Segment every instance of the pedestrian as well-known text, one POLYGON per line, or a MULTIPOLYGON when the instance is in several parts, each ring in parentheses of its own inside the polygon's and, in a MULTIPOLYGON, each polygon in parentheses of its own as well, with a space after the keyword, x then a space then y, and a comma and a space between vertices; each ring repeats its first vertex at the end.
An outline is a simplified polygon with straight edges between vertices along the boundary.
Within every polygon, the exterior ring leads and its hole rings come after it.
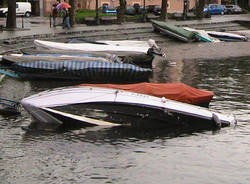
POLYGON ((63 11, 63 28, 62 26, 63 30, 66 26, 69 30, 70 29, 70 25, 69 18, 70 20, 69 15, 69 13, 68 9, 64 8, 63 11))
POLYGON ((52 14, 53 22, 53 27, 56 27, 56 19, 58 15, 58 9, 56 8, 56 4, 53 4, 52 14))

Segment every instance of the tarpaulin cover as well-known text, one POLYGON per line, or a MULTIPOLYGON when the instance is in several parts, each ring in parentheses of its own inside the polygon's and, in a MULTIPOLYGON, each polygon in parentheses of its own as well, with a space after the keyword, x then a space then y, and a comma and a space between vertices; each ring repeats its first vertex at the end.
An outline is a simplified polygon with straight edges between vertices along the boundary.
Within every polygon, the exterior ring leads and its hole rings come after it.
POLYGON ((126 84, 82 84, 79 86, 88 86, 101 87, 119 89, 126 90, 138 93, 141 93, 154 96, 161 97, 165 97, 165 98, 178 101, 191 104, 197 104, 205 102, 209 102, 212 100, 214 93, 209 91, 203 90, 201 90, 194 88, 182 83, 152 83, 142 82, 144 83, 126 84))

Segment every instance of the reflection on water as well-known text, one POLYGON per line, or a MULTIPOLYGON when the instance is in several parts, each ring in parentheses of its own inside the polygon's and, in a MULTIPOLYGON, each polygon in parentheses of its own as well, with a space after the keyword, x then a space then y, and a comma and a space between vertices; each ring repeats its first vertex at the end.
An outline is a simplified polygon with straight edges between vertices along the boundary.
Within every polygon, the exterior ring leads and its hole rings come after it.
MULTIPOLYGON (((35 124, 30 131, 25 131, 20 128, 30 125, 31 119, 26 112, 22 110, 22 116, 8 118, 0 117, 0 183, 100 183, 229 183, 249 183, 250 160, 248 159, 250 152, 250 100, 249 95, 250 77, 249 66, 250 60, 246 59, 241 60, 209 61, 193 61, 177 62, 177 66, 169 66, 163 62, 156 62, 152 82, 182 82, 194 87, 214 91, 215 95, 210 108, 226 113, 234 114, 238 120, 238 126, 230 127, 215 131, 169 130, 137 130, 126 127, 106 127, 72 128, 68 129, 35 124)), ((25 82, 21 86, 20 82, 13 82, 18 85, 18 91, 10 91, 2 93, 18 99, 48 88, 46 82, 42 84, 25 82)))

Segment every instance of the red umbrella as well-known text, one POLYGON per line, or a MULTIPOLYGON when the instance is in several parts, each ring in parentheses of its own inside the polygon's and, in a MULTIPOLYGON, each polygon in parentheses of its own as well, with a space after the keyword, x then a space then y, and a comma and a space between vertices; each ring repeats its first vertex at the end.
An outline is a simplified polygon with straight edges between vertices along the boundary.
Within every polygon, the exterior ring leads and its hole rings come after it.
POLYGON ((71 7, 68 3, 64 2, 60 3, 55 7, 58 9, 59 9, 62 8, 60 9, 67 8, 71 8, 71 7))

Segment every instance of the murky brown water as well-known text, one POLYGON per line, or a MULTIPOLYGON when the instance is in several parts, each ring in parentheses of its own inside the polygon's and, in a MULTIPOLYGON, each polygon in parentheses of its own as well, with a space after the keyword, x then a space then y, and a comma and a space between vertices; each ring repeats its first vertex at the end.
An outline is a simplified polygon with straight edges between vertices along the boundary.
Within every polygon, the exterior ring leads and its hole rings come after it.
MULTIPOLYGON (((238 126, 224 128, 217 131, 189 132, 170 132, 166 130, 148 131, 141 131, 119 127, 102 129, 98 127, 83 129, 54 131, 49 126, 27 132, 23 131, 20 127, 30 125, 31 119, 26 112, 22 110, 22 116, 7 119, 0 116, 0 184, 17 183, 21 184, 32 183, 78 184, 109 183, 142 183, 176 183, 189 184, 200 183, 207 184, 222 183, 233 184, 238 183, 245 184, 250 183, 250 100, 249 96, 250 92, 250 59, 240 60, 210 61, 195 61, 177 62, 177 66, 169 66, 163 62, 155 63, 153 82, 182 82, 194 87, 214 91, 215 95, 210 108, 218 110, 224 113, 232 113, 238 118, 238 126)), ((4 85, 8 85, 8 90, 3 86, 0 91, 3 96, 19 100, 23 97, 50 87, 47 82, 40 83, 34 82, 25 82, 8 79, 4 85)), ((66 85, 57 83, 56 85, 66 85)))

